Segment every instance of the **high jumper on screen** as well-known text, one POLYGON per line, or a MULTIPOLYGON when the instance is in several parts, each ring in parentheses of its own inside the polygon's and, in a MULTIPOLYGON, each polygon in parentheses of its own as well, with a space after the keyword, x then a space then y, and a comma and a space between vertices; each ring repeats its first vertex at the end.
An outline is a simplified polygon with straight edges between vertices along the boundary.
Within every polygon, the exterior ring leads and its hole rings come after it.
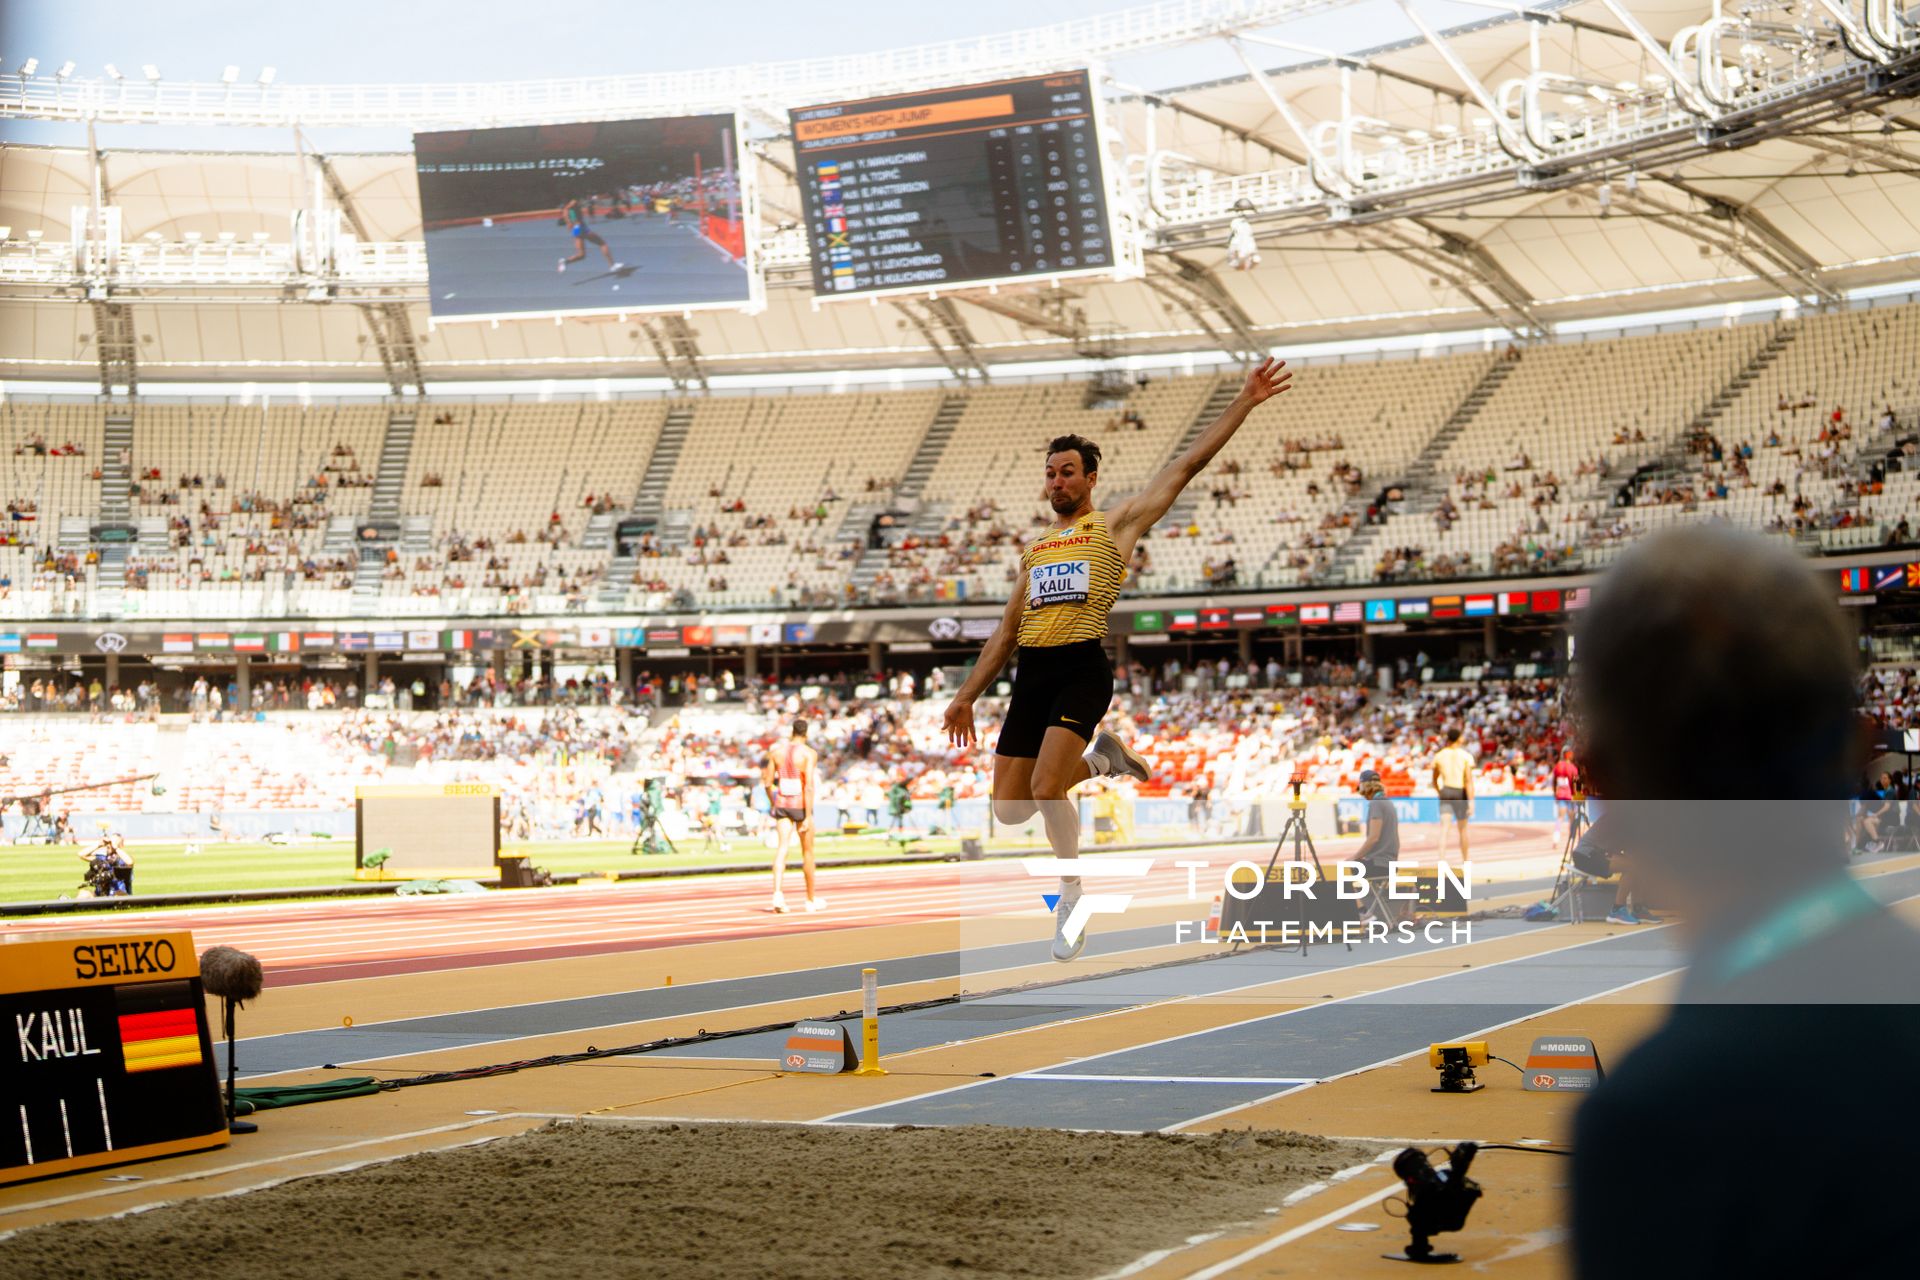
POLYGON ((611 270, 619 270, 624 264, 616 262, 610 248, 602 237, 589 226, 585 207, 577 196, 569 199, 561 212, 569 225, 569 230, 574 242, 573 256, 560 259, 558 268, 563 274, 569 264, 584 260, 588 242, 599 248, 611 270))
MULTIPOLYGON (((1101 448, 1078 434, 1056 437, 1046 446, 1045 495, 1057 522, 1023 549, 1019 562, 1022 590, 1008 601, 999 624, 944 716, 949 742, 965 747, 977 742, 973 704, 1010 658, 1016 658, 1013 692, 997 742, 993 782, 994 816, 1010 826, 1027 822, 1038 810, 1056 858, 1077 858, 1081 829, 1076 804, 1067 798, 1074 787, 1092 777, 1128 775, 1144 782, 1150 775, 1144 760, 1113 734, 1098 728, 1112 700, 1114 675, 1103 646, 1111 610, 1136 544, 1237 431, 1254 408, 1291 387, 1284 362, 1269 358, 1248 372, 1240 392, 1226 410, 1139 492, 1104 512, 1093 506, 1101 448)), ((1056 908, 1052 956, 1061 962, 1073 959, 1085 945, 1084 921, 1073 917, 1082 892, 1079 876, 1063 876, 1056 908)))

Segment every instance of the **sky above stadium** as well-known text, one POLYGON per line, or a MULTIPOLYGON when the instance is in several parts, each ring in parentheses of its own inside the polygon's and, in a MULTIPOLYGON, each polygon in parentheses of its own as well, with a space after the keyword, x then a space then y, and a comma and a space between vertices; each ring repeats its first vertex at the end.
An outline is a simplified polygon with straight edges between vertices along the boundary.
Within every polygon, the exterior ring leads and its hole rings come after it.
MULTIPOLYGON (((109 62, 133 78, 151 63, 169 80, 214 82, 229 64, 249 83, 265 65, 275 67, 280 84, 514 80, 683 69, 882 49, 1041 25, 1131 7, 1113 0, 969 0, 963 4, 838 0, 830 6, 772 0, 690 5, 667 2, 544 4, 515 0, 340 0, 317 6, 280 0, 0 0, 0 59, 8 72, 35 56, 43 76, 72 59, 77 77, 100 77, 109 62)), ((1289 39, 1349 51, 1401 38, 1414 30, 1391 0, 1366 1, 1289 27, 1289 39)), ((1128 59, 1112 69, 1125 80, 1157 88, 1241 73, 1240 66, 1219 42, 1128 59)), ((102 146, 292 149, 291 137, 251 131, 122 126, 101 131, 102 146)), ((0 141, 84 145, 80 126, 11 121, 0 125, 0 141)), ((332 149, 404 149, 408 135, 398 130, 340 130, 314 141, 332 149)), ((1442 26, 1495 16, 1485 5, 1420 0, 1421 12, 1442 26)), ((1265 49, 1261 61, 1273 67, 1294 60, 1287 54, 1265 49)))

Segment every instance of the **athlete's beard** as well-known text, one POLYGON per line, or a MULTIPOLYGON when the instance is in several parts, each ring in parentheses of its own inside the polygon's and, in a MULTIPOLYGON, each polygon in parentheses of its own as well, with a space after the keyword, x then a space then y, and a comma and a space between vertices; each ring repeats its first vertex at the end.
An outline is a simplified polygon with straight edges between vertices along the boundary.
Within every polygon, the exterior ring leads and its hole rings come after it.
POLYGON ((1049 495, 1048 501, 1056 514, 1063 516, 1073 513, 1080 504, 1080 500, 1073 498, 1064 491, 1057 491, 1049 495))

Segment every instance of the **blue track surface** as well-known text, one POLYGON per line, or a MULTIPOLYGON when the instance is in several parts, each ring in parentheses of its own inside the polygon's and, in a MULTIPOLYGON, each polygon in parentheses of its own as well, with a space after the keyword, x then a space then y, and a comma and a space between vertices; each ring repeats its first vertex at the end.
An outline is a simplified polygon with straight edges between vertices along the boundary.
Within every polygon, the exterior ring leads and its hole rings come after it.
POLYGON ((692 215, 670 224, 663 215, 593 222, 591 228, 605 240, 621 270, 611 270, 597 246, 588 244, 586 258, 558 272, 558 261, 573 254, 575 242, 566 228, 546 219, 427 231, 431 313, 436 319, 513 313, 700 305, 749 299, 748 277, 744 266, 731 260, 696 231, 692 215))

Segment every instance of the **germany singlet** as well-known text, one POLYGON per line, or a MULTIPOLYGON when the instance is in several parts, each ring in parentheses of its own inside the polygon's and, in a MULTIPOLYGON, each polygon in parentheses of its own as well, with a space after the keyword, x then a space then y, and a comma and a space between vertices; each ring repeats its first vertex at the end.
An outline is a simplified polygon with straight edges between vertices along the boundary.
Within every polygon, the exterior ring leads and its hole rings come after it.
POLYGON ((1052 647, 1105 638, 1109 615, 1126 574, 1126 565, 1109 532, 1104 512, 1094 511, 1082 516, 1069 528, 1050 532, 1026 547, 1021 554, 1019 588, 1026 593, 1017 639, 1021 647, 1052 647))

